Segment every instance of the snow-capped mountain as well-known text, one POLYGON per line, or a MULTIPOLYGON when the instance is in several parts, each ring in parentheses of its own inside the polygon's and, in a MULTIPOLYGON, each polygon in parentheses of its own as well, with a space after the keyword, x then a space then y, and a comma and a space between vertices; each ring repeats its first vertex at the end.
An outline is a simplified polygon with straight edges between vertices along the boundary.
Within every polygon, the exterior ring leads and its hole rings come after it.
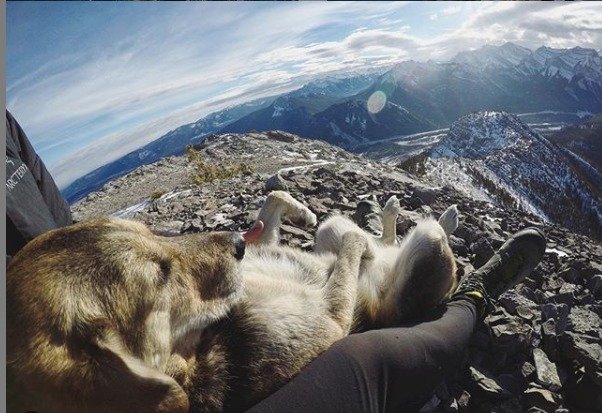
POLYGON ((531 113, 532 120, 537 118, 537 113, 544 112, 547 118, 556 111, 561 115, 602 112, 602 60, 595 50, 582 48, 558 49, 543 47, 533 51, 509 42, 500 46, 485 46, 477 50, 462 52, 448 62, 424 62, 408 61, 398 64, 378 78, 370 85, 365 84, 369 77, 347 79, 343 82, 316 82, 286 96, 285 100, 277 100, 270 110, 252 114, 227 126, 221 132, 246 132, 250 130, 282 129, 305 136, 314 137, 318 136, 332 143, 351 149, 375 140, 447 127, 459 117, 469 112, 486 109, 510 111, 514 113, 531 113), (385 99, 378 111, 368 111, 368 103, 375 94, 381 94, 385 99), (350 96, 354 88, 358 94, 350 96))
POLYGON ((315 80, 288 94, 289 96, 297 98, 313 98, 319 96, 328 96, 342 98, 351 96, 365 89, 373 83, 378 76, 382 74, 382 70, 378 72, 359 74, 346 74, 330 75, 320 79, 315 80))
MULTIPOLYGON (((372 93, 383 91, 387 97, 387 101, 397 106, 384 106, 380 113, 402 108, 423 121, 432 125, 431 129, 447 127, 456 119, 469 112, 481 110, 503 110, 515 113, 558 112, 580 112, 595 113, 602 112, 602 61, 596 50, 583 48, 563 49, 542 48, 532 51, 510 43, 500 46, 486 46, 474 51, 462 52, 449 62, 402 62, 384 75, 369 89, 358 98, 367 102, 372 93)), ((403 131, 391 131, 403 135, 403 131)))
POLYGON ((415 170, 420 169, 428 180, 439 185, 451 185, 473 198, 485 200, 511 208, 517 207, 538 215, 547 220, 598 238, 602 237, 602 192, 576 168, 564 149, 533 131, 516 116, 504 112, 482 111, 464 116, 452 124, 446 136, 412 165, 415 170))
POLYGON ((536 73, 548 77, 560 76, 570 81, 576 76, 582 76, 599 83, 601 73, 602 63, 601 57, 595 50, 578 47, 570 49, 555 49, 547 47, 541 47, 523 58, 517 66, 518 71, 525 74, 532 74, 536 73))
POLYGON ((164 156, 181 153, 187 145, 199 142, 207 135, 213 133, 246 132, 279 129, 310 138, 319 138, 343 147, 360 151, 369 143, 422 132, 447 128, 457 119, 467 113, 482 110, 499 110, 528 115, 531 122, 547 123, 555 116, 565 118, 577 118, 589 114, 602 112, 602 59, 596 50, 583 48, 561 49, 542 47, 534 51, 510 43, 500 46, 485 46, 477 50, 462 52, 448 62, 423 62, 407 61, 390 68, 381 68, 385 73, 350 74, 325 77, 309 83, 299 89, 280 96, 244 104, 211 114, 196 122, 179 127, 151 143, 81 178, 63 191, 67 197, 73 200, 102 185, 110 177, 119 176, 140 165, 152 162, 164 156), (378 103, 368 110, 370 101, 378 103))
POLYGON ((343 102, 370 86, 377 78, 378 74, 358 74, 347 77, 331 76, 311 82, 296 90, 279 97, 268 107, 249 114, 223 128, 221 132, 225 133, 269 130, 276 129, 290 131, 305 137, 323 137, 325 133, 329 134, 329 120, 324 118, 322 112, 343 102))
POLYGON ((451 61, 461 65, 471 66, 473 69, 480 70, 498 69, 501 68, 507 69, 512 68, 518 65, 528 56, 532 53, 529 49, 513 44, 515 43, 508 42, 501 46, 486 45, 476 50, 460 52, 451 61))

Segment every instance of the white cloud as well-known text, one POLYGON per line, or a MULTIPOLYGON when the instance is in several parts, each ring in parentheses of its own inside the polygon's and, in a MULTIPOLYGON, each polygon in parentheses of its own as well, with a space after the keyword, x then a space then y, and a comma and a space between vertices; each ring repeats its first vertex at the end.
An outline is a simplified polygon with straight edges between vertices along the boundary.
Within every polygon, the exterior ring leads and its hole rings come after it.
POLYGON ((447 5, 424 17, 424 24, 435 19, 452 19, 463 13, 455 28, 439 35, 415 35, 400 9, 408 5, 396 2, 376 3, 302 3, 280 3, 273 6, 249 10, 233 4, 191 5, 188 13, 166 16, 161 24, 150 24, 144 29, 130 35, 83 63, 73 64, 79 56, 64 55, 22 76, 7 86, 7 105, 24 127, 42 154, 53 154, 51 170, 63 184, 158 137, 181 124, 194 121, 211 111, 253 98, 288 91, 317 76, 332 72, 372 68, 405 60, 448 59, 458 52, 488 44, 500 44, 510 40, 532 49, 544 44, 556 47, 581 46, 599 48, 602 43, 602 8, 600 3, 514 2, 468 3, 447 5), (351 21, 357 28, 319 42, 309 35, 325 28, 349 27, 351 21), (57 158, 56 147, 70 148, 57 158))
POLYGON ((453 15, 461 12, 462 9, 460 5, 456 5, 454 6, 450 6, 443 9, 442 8, 442 13, 446 15, 453 15))

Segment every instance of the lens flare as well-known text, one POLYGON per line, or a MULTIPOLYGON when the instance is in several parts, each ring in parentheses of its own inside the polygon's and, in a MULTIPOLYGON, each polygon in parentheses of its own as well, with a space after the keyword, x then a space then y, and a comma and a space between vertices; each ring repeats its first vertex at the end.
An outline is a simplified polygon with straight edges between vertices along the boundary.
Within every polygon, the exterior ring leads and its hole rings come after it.
POLYGON ((369 98, 367 102, 367 107, 368 111, 372 114, 376 114, 380 112, 384 107, 386 103, 387 98, 384 92, 379 90, 374 92, 369 98))

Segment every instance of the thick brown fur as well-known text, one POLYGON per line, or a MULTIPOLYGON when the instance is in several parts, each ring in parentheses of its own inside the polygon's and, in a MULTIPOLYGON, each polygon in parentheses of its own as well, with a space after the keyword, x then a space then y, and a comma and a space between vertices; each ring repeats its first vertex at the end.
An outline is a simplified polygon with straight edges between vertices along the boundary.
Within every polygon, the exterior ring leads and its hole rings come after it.
POLYGON ((188 348, 187 335, 193 332, 196 337, 203 327, 225 316, 240 289, 241 278, 236 260, 233 234, 225 233, 191 235, 172 239, 154 236, 144 225, 126 220, 105 218, 78 224, 46 233, 31 242, 15 256, 7 271, 7 360, 9 372, 9 411, 36 410, 46 412, 188 412, 188 399, 181 386, 164 372, 171 354, 188 348))
MULTIPOLYGON (((249 407, 282 386, 335 341, 354 331, 394 325, 440 303, 454 286, 454 261, 445 236, 455 228, 450 219, 424 221, 398 246, 392 228, 380 239, 375 239, 344 218, 332 217, 318 229, 314 254, 278 245, 280 222, 285 219, 308 226, 316 224, 315 215, 284 191, 270 193, 259 215, 266 228, 255 244, 248 246, 245 257, 239 262, 234 258, 240 234, 215 233, 166 238, 154 235, 142 224, 114 218, 99 219, 50 232, 29 243, 10 264, 7 275, 9 407, 52 412, 127 412, 239 411, 249 407)), ((393 209, 385 207, 384 222, 394 223, 393 209)))

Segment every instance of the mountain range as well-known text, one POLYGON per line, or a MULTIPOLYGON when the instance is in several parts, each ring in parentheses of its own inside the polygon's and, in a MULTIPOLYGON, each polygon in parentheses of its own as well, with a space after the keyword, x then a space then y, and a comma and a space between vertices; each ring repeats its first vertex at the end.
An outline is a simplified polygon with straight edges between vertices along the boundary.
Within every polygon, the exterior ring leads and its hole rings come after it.
POLYGON ((305 136, 318 136, 329 142, 349 149, 379 139, 447 127, 462 115, 477 110, 501 110, 516 113, 529 113, 543 111, 584 112, 597 113, 602 111, 602 61, 597 51, 583 48, 557 49, 542 47, 534 51, 509 43, 499 46, 486 46, 478 50, 460 53, 449 62, 425 62, 407 61, 401 63, 382 75, 366 89, 344 101, 335 103, 324 111, 312 114, 305 110, 305 106, 292 104, 283 107, 277 102, 226 126, 221 132, 246 132, 254 124, 258 130, 273 129, 288 125, 287 131, 305 136), (371 112, 367 103, 381 92, 386 99, 379 110, 371 112), (308 127, 312 134, 305 133, 308 127))
MULTIPOLYGON (((431 184, 439 186, 451 186, 468 196, 508 208, 528 211, 550 222, 554 222, 581 233, 587 234, 598 239, 602 239, 602 174, 574 152, 589 144, 588 136, 582 138, 571 133, 573 129, 590 132, 597 123, 593 121, 585 122, 583 128, 572 127, 554 135, 557 142, 560 135, 571 136, 558 143, 534 131, 516 116, 505 112, 482 111, 465 115, 452 124, 449 130, 439 135, 436 139, 431 135, 427 145, 417 152, 413 152, 402 162, 393 155, 390 148, 383 154, 382 150, 367 153, 389 164, 395 164, 420 176, 431 184)), ((397 146, 399 152, 405 152, 411 145, 411 139, 397 146)), ((425 137, 416 137, 419 141, 425 137)), ((597 135, 598 142, 602 135, 597 135)))
POLYGON ((463 52, 446 62, 426 62, 404 61, 383 73, 340 75, 327 77, 309 83, 301 88, 283 95, 251 102, 211 114, 193 123, 179 127, 147 145, 78 179, 62 191, 71 203, 91 191, 99 188, 111 179, 164 156, 181 154, 187 146, 199 142, 210 134, 280 129, 309 138, 319 138, 345 148, 358 151, 360 147, 385 139, 448 127, 458 118, 473 111, 484 110, 496 110, 529 114, 532 121, 553 116, 575 119, 585 114, 602 112, 602 59, 596 50, 583 48, 561 49, 541 47, 533 51, 511 43, 500 46, 485 46, 476 50, 463 52))

